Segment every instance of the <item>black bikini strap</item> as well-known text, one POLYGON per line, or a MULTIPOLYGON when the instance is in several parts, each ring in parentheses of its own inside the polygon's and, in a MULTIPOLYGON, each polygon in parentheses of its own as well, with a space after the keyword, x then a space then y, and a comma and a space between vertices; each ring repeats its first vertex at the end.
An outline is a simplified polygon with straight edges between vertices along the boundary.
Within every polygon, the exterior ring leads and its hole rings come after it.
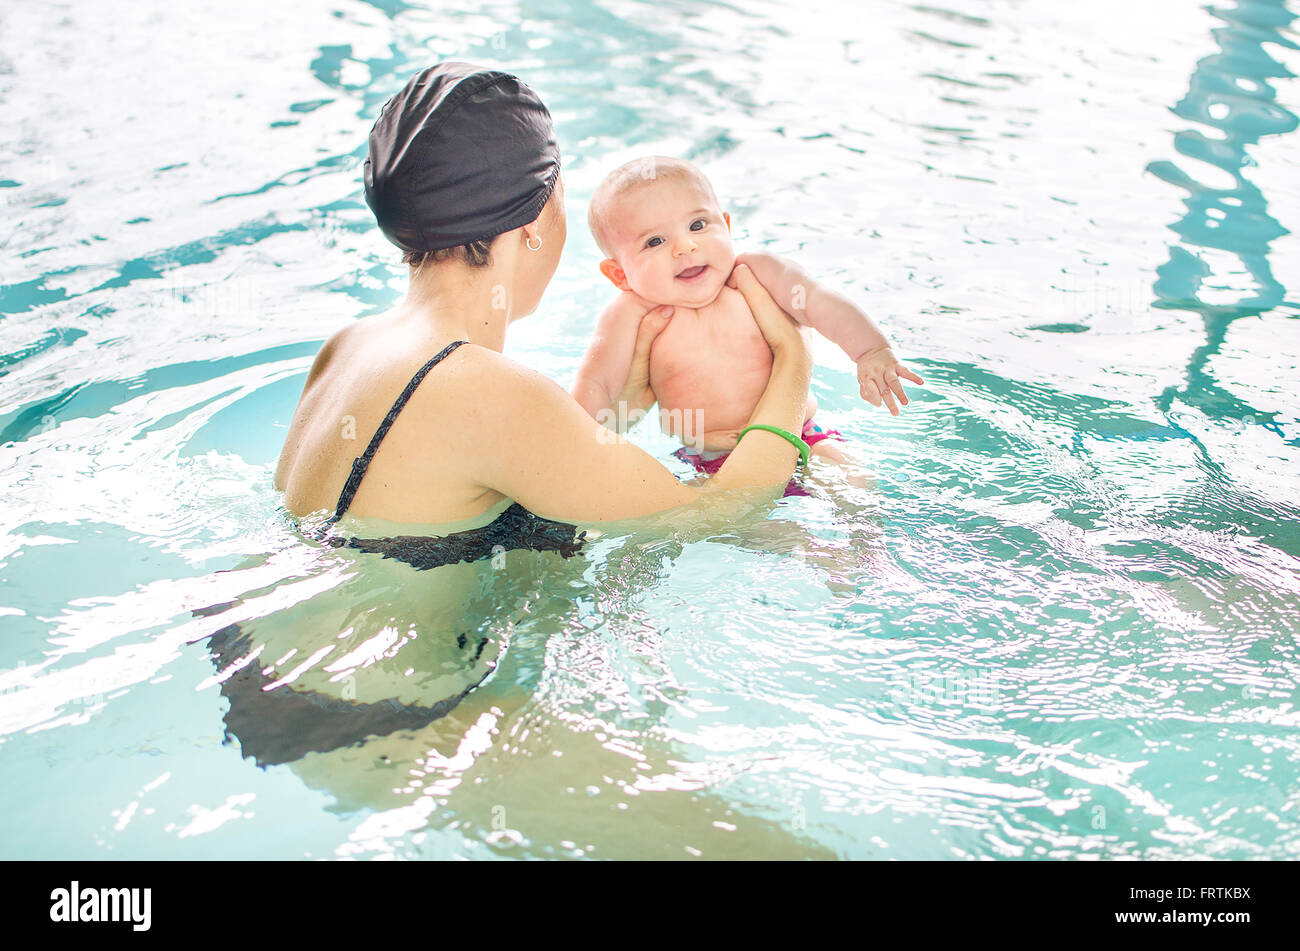
POLYGON ((354 458, 351 471, 342 490, 334 513, 325 524, 335 522, 345 513, 352 502, 371 461, 399 413, 415 390, 430 370, 457 348, 469 341, 457 340, 448 345, 419 369, 406 386, 378 427, 362 456, 354 458))

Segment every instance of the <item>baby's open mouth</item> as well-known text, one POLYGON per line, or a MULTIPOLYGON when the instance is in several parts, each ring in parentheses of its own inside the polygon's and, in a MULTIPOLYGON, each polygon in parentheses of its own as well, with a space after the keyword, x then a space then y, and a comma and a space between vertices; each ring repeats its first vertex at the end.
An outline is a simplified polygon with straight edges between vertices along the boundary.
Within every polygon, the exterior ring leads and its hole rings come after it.
POLYGON ((676 275, 677 279, 689 281, 698 278, 709 268, 706 264, 685 269, 676 275))

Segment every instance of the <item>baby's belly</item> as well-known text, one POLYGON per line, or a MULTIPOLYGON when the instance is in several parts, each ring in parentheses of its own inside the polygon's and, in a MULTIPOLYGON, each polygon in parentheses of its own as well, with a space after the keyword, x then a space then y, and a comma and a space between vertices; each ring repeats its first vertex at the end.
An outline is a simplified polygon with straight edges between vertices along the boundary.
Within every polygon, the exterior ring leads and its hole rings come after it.
MULTIPOLYGON (((703 450, 728 450, 735 447, 737 435, 748 423, 767 386, 772 366, 772 354, 739 292, 725 288, 717 303, 699 312, 681 309, 656 341, 650 355, 650 382, 660 407, 662 428, 691 446, 703 450)), ((814 407, 811 400, 804 419, 809 418, 814 407)))
MULTIPOLYGON (((765 391, 770 374, 770 355, 766 362, 751 366, 721 365, 704 360, 694 367, 679 367, 655 381, 652 365, 652 385, 659 403, 662 429, 697 450, 724 451, 734 448, 740 430, 747 425, 760 398, 765 391)), ((810 394, 804 415, 806 421, 815 412, 816 404, 810 394)))
POLYGON ((662 428, 696 449, 728 449, 734 446, 737 432, 746 425, 766 383, 766 374, 756 387, 748 380, 720 391, 716 380, 708 377, 717 368, 702 368, 698 374, 677 373, 654 389, 659 401, 662 428))

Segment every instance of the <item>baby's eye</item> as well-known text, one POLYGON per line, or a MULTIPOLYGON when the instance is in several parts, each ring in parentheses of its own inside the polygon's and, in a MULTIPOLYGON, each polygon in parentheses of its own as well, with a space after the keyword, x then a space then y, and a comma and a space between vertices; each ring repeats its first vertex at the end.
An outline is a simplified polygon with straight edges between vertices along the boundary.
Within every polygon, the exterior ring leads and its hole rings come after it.
POLYGON ((697 219, 691 223, 690 230, 695 231, 701 230, 707 225, 707 221, 704 219, 697 219))
POLYGON ((656 247, 663 243, 663 237, 655 236, 646 241, 646 247, 651 248, 656 247))

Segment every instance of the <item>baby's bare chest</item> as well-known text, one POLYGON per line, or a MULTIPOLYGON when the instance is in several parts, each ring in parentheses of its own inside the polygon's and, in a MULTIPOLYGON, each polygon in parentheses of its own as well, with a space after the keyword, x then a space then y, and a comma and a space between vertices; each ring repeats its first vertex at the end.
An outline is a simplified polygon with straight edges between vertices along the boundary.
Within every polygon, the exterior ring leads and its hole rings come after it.
POLYGON ((743 375, 760 375, 765 382, 770 371, 771 352, 743 298, 738 292, 725 289, 718 300, 703 309, 677 308, 671 321, 652 346, 650 367, 652 386, 705 374, 712 376, 743 375))

